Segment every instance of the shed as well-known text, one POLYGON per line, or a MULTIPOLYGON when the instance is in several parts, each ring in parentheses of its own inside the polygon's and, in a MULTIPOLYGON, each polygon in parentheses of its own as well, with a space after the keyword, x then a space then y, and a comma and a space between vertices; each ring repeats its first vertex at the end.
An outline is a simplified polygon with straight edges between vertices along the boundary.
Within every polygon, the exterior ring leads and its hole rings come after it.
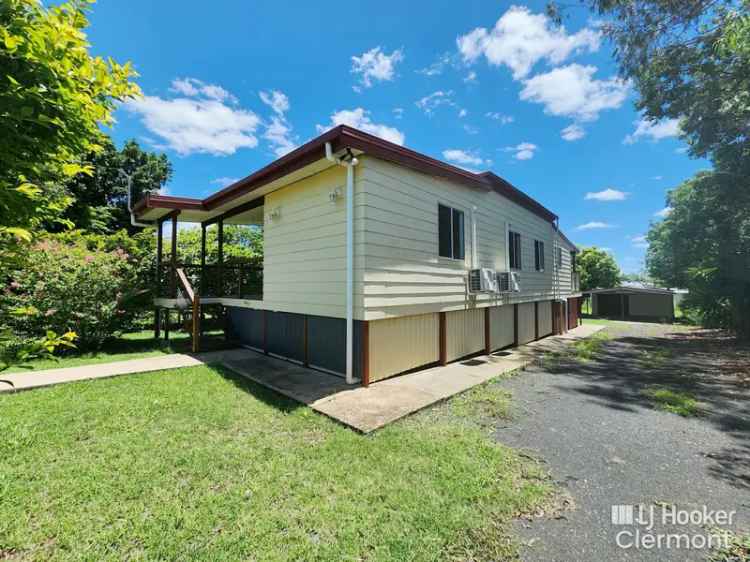
POLYGON ((587 291, 591 298, 591 307, 592 315, 596 317, 614 318, 641 321, 654 321, 661 322, 674 320, 674 292, 669 289, 642 286, 636 287, 631 285, 605 289, 598 289, 587 291))

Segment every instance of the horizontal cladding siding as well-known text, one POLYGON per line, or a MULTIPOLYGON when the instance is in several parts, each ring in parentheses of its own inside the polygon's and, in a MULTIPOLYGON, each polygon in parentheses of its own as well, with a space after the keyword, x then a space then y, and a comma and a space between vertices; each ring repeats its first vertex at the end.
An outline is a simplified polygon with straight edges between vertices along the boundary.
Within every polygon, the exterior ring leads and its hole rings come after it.
POLYGON ((514 314, 513 305, 504 305, 506 306, 490 307, 490 346, 492 351, 512 345, 514 341, 515 332, 514 327, 514 314))
MULTIPOLYGON (((266 195, 264 207, 264 308, 275 311, 339 318, 344 318, 346 314, 346 208, 345 195, 331 202, 329 194, 336 189, 345 194, 346 172, 341 166, 334 166, 266 195), (279 211, 275 219, 269 216, 272 211, 279 211)), ((356 187, 362 183, 355 180, 355 256, 360 255, 364 246, 364 210, 362 206, 362 195, 356 187)), ((354 317, 360 320, 363 316, 362 282, 364 267, 364 258, 355 259, 354 269, 355 293, 354 317)))
POLYGON ((363 156, 360 161, 361 175, 359 179, 364 220, 363 234, 366 244, 356 248, 357 255, 364 263, 361 297, 366 319, 371 320, 432 312, 461 310, 471 306, 497 306, 502 304, 553 299, 553 226, 543 219, 496 193, 473 189, 406 169, 372 157, 363 156), (465 277, 471 263, 471 211, 476 208, 478 266, 506 270, 506 226, 521 233, 523 269, 520 273, 522 292, 508 296, 466 295, 465 277), (438 257, 438 203, 464 211, 466 226, 466 259, 459 261, 438 257), (535 272, 534 239, 545 242, 545 272, 535 272))
POLYGON ((439 358, 439 318, 437 313, 381 320, 369 322, 369 375, 372 382, 421 366, 437 362, 439 358))
POLYGON ((572 264, 569 246, 562 240, 562 238, 556 235, 556 247, 560 247, 562 251, 562 263, 559 269, 559 281, 560 293, 564 296, 572 293, 572 264))
POLYGON ((446 312, 446 357, 449 362, 483 350, 485 333, 484 326, 485 314, 483 309, 473 309, 469 310, 446 312))

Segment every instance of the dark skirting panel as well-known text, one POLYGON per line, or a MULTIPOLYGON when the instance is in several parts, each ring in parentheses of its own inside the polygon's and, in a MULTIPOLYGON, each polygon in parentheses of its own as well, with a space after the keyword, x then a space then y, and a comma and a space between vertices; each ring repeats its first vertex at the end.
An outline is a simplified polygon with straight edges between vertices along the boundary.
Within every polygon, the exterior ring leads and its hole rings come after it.
MULTIPOLYGON (((263 350, 275 355, 303 363, 307 360, 310 367, 321 369, 344 375, 346 367, 346 319, 306 315, 294 313, 267 311, 236 307, 227 307, 231 336, 246 345, 263 350), (304 333, 307 324, 307 334, 304 333)), ((354 355, 353 360, 354 376, 361 379, 363 371, 363 347, 361 343, 363 335, 363 322, 354 320, 354 355)))
POLYGON ((253 309, 236 307, 227 307, 227 313, 229 321, 230 338, 239 340, 243 344, 259 349, 263 349, 264 342, 263 311, 253 309))
POLYGON ((281 312, 267 312, 267 352, 300 362, 304 362, 305 356, 304 315, 281 312))

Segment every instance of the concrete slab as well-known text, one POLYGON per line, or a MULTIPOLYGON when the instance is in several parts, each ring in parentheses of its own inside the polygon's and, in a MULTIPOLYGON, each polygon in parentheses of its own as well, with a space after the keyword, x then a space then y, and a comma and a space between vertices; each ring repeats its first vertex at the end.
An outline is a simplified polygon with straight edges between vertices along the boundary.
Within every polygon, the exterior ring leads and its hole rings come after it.
POLYGON ((6 392, 26 390, 70 382, 111 377, 123 375, 194 366, 246 357, 254 353, 243 349, 211 352, 200 354, 170 354, 162 356, 98 364, 27 372, 5 373, 0 373, 0 378, 11 383, 0 382, 0 392, 6 392))
POLYGON ((605 327, 600 325, 584 325, 562 336, 554 336, 516 348, 407 374, 376 382, 367 387, 349 387, 342 378, 311 370, 276 359, 257 354, 255 358, 224 361, 224 365, 239 374, 309 406, 313 409, 363 433, 369 433, 412 413, 504 374, 530 364, 541 352, 560 347, 573 340, 589 337, 605 327))

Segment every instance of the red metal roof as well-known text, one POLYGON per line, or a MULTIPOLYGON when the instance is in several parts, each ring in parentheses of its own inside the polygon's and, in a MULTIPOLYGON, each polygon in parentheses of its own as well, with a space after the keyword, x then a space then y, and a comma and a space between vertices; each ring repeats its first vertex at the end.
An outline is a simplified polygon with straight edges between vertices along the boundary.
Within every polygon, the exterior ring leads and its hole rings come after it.
POLYGON ((360 150, 365 153, 435 177, 441 177, 472 187, 494 191, 550 222, 554 222, 558 217, 538 202, 492 172, 476 174, 390 142, 346 125, 339 125, 252 174, 203 199, 156 195, 148 195, 133 206, 137 215, 148 209, 160 208, 210 211, 214 209, 324 157, 325 143, 330 142, 334 151, 349 147, 360 150))

